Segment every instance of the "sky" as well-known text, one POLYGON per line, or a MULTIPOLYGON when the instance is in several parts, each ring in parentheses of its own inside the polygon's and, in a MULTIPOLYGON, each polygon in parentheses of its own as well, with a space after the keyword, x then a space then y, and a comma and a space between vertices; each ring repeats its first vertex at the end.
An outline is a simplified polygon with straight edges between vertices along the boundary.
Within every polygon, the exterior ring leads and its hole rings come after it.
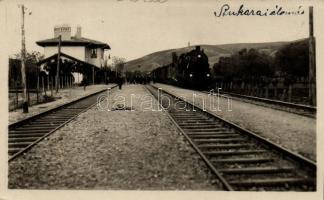
MULTIPOLYGON (((217 44, 263 42, 290 41, 308 37, 308 10, 307 5, 302 4, 306 14, 297 16, 276 16, 260 17, 242 16, 238 17, 228 16, 219 18, 214 16, 214 11, 218 11, 224 3, 214 0, 197 1, 191 0, 184 1, 178 0, 168 0, 164 3, 144 2, 147 0, 102 0, 92 1, 88 0, 52 1, 31 0, 21 1, 15 0, 9 1, 4 0, 0 1, 1 9, 1 15, 5 27, 7 47, 9 55, 19 52, 21 45, 21 11, 17 6, 22 3, 28 8, 25 20, 26 38, 26 45, 27 51, 38 51, 43 53, 43 48, 36 45, 36 41, 53 37, 53 29, 56 24, 71 24, 73 36, 77 25, 82 25, 82 36, 108 43, 112 49, 108 52, 113 56, 124 57, 128 61, 157 51, 187 46, 189 41, 191 45, 204 44, 217 44)), ((251 8, 272 8, 277 5, 283 4, 271 0, 267 3, 259 4, 254 1, 246 1, 245 6, 251 8)), ((232 0, 229 4, 234 10, 238 8, 240 4, 235 4, 232 0)), ((299 5, 288 5, 282 5, 287 8, 297 9, 299 5)))

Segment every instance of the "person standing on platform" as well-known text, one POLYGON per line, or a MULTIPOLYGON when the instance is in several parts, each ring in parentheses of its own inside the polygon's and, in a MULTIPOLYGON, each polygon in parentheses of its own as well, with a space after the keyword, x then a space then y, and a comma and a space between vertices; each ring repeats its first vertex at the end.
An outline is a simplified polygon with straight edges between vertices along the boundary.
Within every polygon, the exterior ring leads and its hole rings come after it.
POLYGON ((121 91, 122 87, 123 81, 122 77, 119 77, 117 81, 118 83, 119 88, 121 91))
POLYGON ((86 87, 88 83, 87 77, 85 74, 83 77, 82 83, 83 82, 82 84, 84 88, 84 92, 86 89, 86 87))

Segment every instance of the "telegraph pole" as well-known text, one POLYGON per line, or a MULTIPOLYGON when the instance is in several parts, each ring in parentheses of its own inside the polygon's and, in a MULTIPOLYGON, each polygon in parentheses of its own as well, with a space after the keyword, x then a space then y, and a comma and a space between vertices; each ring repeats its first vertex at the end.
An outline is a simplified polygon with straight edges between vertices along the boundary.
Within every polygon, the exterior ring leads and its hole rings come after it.
POLYGON ((21 5, 22 17, 21 31, 22 35, 22 41, 21 58, 21 75, 22 79, 23 95, 23 102, 22 106, 23 110, 23 113, 28 113, 28 106, 27 93, 26 76, 26 69, 25 71, 26 65, 25 66, 26 60, 26 55, 25 38, 24 21, 25 8, 24 5, 21 5))
POLYGON ((58 40, 58 50, 57 63, 56 76, 55 85, 56 89, 56 93, 58 93, 58 91, 59 87, 58 89, 60 79, 59 78, 60 62, 61 45, 61 35, 59 35, 58 38, 59 42, 58 40))
POLYGON ((309 96, 310 104, 314 106, 316 106, 316 72, 315 49, 315 41, 313 23, 313 8, 311 5, 309 8, 309 96))

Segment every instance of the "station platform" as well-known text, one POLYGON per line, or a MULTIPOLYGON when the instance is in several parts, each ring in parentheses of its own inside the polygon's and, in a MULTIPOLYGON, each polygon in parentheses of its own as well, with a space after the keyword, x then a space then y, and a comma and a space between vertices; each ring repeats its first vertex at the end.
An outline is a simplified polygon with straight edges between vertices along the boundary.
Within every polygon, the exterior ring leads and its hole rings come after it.
POLYGON ((94 93, 107 88, 114 86, 116 84, 110 84, 106 85, 102 84, 103 85, 90 85, 86 87, 85 91, 83 87, 75 87, 67 89, 60 89, 57 93, 53 92, 53 95, 56 100, 51 102, 40 104, 34 105, 29 107, 29 112, 27 113, 23 113, 21 108, 14 111, 9 112, 9 124, 14 123, 18 121, 38 114, 54 108, 61 105, 65 104, 83 97, 90 94, 94 93))

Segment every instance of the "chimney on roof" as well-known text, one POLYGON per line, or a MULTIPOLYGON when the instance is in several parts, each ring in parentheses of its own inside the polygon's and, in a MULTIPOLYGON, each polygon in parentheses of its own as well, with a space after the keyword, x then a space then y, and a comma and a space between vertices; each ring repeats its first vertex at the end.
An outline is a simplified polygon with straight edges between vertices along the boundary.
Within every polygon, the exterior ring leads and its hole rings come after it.
POLYGON ((75 37, 77 38, 81 38, 81 32, 82 30, 80 25, 78 25, 76 30, 75 37))
POLYGON ((54 27, 54 37, 57 38, 60 34, 61 36, 63 41, 64 40, 70 40, 71 38, 71 27, 68 25, 58 25, 54 27))

